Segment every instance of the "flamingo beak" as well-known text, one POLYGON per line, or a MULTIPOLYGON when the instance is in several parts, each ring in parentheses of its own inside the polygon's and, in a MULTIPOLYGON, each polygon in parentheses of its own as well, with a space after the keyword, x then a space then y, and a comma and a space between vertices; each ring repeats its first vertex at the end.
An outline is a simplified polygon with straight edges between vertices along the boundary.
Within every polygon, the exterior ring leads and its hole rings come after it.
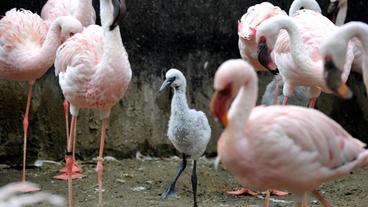
POLYGON ((227 112, 228 112, 227 109, 231 98, 229 98, 229 96, 221 92, 215 91, 210 103, 210 109, 213 114, 217 118, 219 119, 224 126, 225 127, 226 127, 228 123, 227 112))
POLYGON ((173 77, 169 78, 165 79, 165 80, 162 84, 159 90, 161 92, 175 81, 175 77, 173 77))
POLYGON ((332 59, 329 59, 325 61, 324 68, 324 78, 327 86, 336 94, 341 97, 345 99, 349 99, 352 98, 353 94, 349 87, 341 80, 341 73, 333 62, 332 59))
POLYGON ((112 0, 113 8, 113 21, 109 28, 111 32, 116 26, 118 26, 120 21, 126 16, 127 12, 126 4, 125 0, 112 0))
POLYGON ((327 17, 333 22, 335 22, 336 18, 339 8, 338 3, 339 3, 338 0, 337 0, 333 2, 330 2, 330 3, 327 10, 327 17))
POLYGON ((271 57, 271 53, 270 50, 269 50, 265 39, 261 37, 260 41, 258 44, 258 61, 274 75, 280 74, 278 69, 273 62, 271 57))

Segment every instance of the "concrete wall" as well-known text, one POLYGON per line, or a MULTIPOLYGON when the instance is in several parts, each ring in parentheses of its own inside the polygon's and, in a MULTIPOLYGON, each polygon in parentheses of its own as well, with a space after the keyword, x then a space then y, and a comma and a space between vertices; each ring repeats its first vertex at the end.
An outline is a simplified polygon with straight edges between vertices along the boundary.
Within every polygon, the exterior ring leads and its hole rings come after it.
MULTIPOLYGON (((123 102, 113 108, 110 121, 110 126, 107 133, 106 154, 118 157, 132 157, 137 150, 156 156, 166 156, 176 153, 166 137, 166 132, 170 106, 170 92, 159 94, 158 90, 162 80, 162 71, 172 67, 182 70, 188 79, 187 95, 190 106, 203 111, 207 114, 213 131, 211 142, 206 153, 212 156, 215 152, 217 139, 222 129, 219 124, 214 122, 208 110, 208 105, 212 92, 213 76, 218 66, 224 61, 230 58, 239 58, 237 43, 236 25, 238 20, 248 7, 261 1, 235 0, 189 0, 185 1, 165 0, 150 1, 144 0, 127 0, 128 14, 121 25, 122 37, 129 56, 133 72, 133 79, 123 102)), ((63 159, 65 148, 65 122, 62 105, 63 98, 52 68, 46 75, 36 82, 30 110, 29 145, 29 161, 37 158, 58 160, 63 159)), ((22 121, 25 107, 27 84, 0 80, 0 163, 9 162, 15 164, 21 164, 22 134, 22 121)), ((368 107, 364 104, 367 100, 360 76, 354 76, 350 83, 355 85, 354 90, 357 94, 357 98, 349 101, 344 101, 332 96, 324 96, 319 100, 318 107, 341 123, 355 136, 361 137, 368 132, 366 120, 368 107)), ((97 155, 100 135, 100 123, 98 111, 82 110, 79 117, 77 135, 77 154, 80 159, 88 159, 97 155)), ((39 13, 45 1, 27 0, 2 0, 0 4, 1 14, 13 7, 23 7, 39 13)), ((270 1, 286 9, 291 1, 270 1)), ((262 89, 270 77, 266 75, 260 80, 262 89)), ((94 4, 98 9, 98 2, 94 0, 94 4)), ((359 5, 364 1, 358 1, 359 5)))

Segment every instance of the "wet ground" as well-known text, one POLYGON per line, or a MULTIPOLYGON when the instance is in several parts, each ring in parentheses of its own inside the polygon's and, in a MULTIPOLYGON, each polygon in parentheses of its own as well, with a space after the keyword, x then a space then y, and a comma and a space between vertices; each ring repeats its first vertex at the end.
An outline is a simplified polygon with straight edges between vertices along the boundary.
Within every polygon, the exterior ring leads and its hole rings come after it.
MULTIPOLYGON (((177 157, 162 159, 146 157, 138 157, 141 159, 109 160, 105 160, 104 183, 104 198, 106 207, 145 207, 149 206, 170 207, 175 206, 177 207, 192 206, 192 200, 190 176, 191 172, 191 161, 188 165, 182 176, 177 183, 177 198, 170 198, 166 200, 161 200, 160 195, 164 188, 171 180, 175 174, 177 166, 180 161, 177 157)), ((239 185, 228 172, 220 167, 216 172, 213 167, 212 160, 202 159, 198 163, 198 196, 199 206, 208 207, 243 207, 247 206, 251 207, 262 206, 263 201, 262 197, 253 197, 245 196, 235 197, 224 193, 239 185)), ((357 171, 353 174, 321 186, 321 191, 332 204, 337 207, 368 207, 368 168, 357 171)), ((81 163, 86 175, 85 178, 73 181, 74 193, 74 205, 77 207, 91 207, 98 206, 97 178, 95 170, 95 163, 93 161, 81 163)), ((67 182, 52 180, 51 177, 55 175, 61 165, 45 163, 41 168, 28 169, 28 179, 41 185, 42 189, 51 192, 66 195, 67 182)), ((16 181, 20 178, 21 171, 9 168, 3 168, 0 172, 0 185, 16 181)), ((272 207, 279 207, 294 206, 292 194, 284 197, 273 197, 272 207)), ((313 197, 309 196, 309 205, 313 207, 321 206, 313 197)), ((46 204, 36 205, 42 207, 51 206, 46 204)))

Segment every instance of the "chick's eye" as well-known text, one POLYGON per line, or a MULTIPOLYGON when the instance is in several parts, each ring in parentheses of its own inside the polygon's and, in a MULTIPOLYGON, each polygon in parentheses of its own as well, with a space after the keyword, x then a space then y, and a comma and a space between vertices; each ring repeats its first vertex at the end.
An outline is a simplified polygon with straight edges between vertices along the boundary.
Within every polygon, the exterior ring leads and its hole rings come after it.
POLYGON ((70 32, 69 35, 71 37, 76 33, 70 32))

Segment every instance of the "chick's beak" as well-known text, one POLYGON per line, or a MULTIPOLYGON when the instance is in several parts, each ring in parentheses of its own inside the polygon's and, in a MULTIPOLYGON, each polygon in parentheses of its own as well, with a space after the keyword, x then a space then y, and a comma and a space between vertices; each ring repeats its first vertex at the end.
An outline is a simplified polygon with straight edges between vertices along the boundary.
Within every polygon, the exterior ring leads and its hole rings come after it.
POLYGON ((210 109, 213 114, 220 120, 222 124, 226 127, 228 123, 227 113, 228 103, 229 105, 229 100, 228 96, 225 96, 220 93, 221 92, 216 91, 213 96, 210 105, 210 109))

